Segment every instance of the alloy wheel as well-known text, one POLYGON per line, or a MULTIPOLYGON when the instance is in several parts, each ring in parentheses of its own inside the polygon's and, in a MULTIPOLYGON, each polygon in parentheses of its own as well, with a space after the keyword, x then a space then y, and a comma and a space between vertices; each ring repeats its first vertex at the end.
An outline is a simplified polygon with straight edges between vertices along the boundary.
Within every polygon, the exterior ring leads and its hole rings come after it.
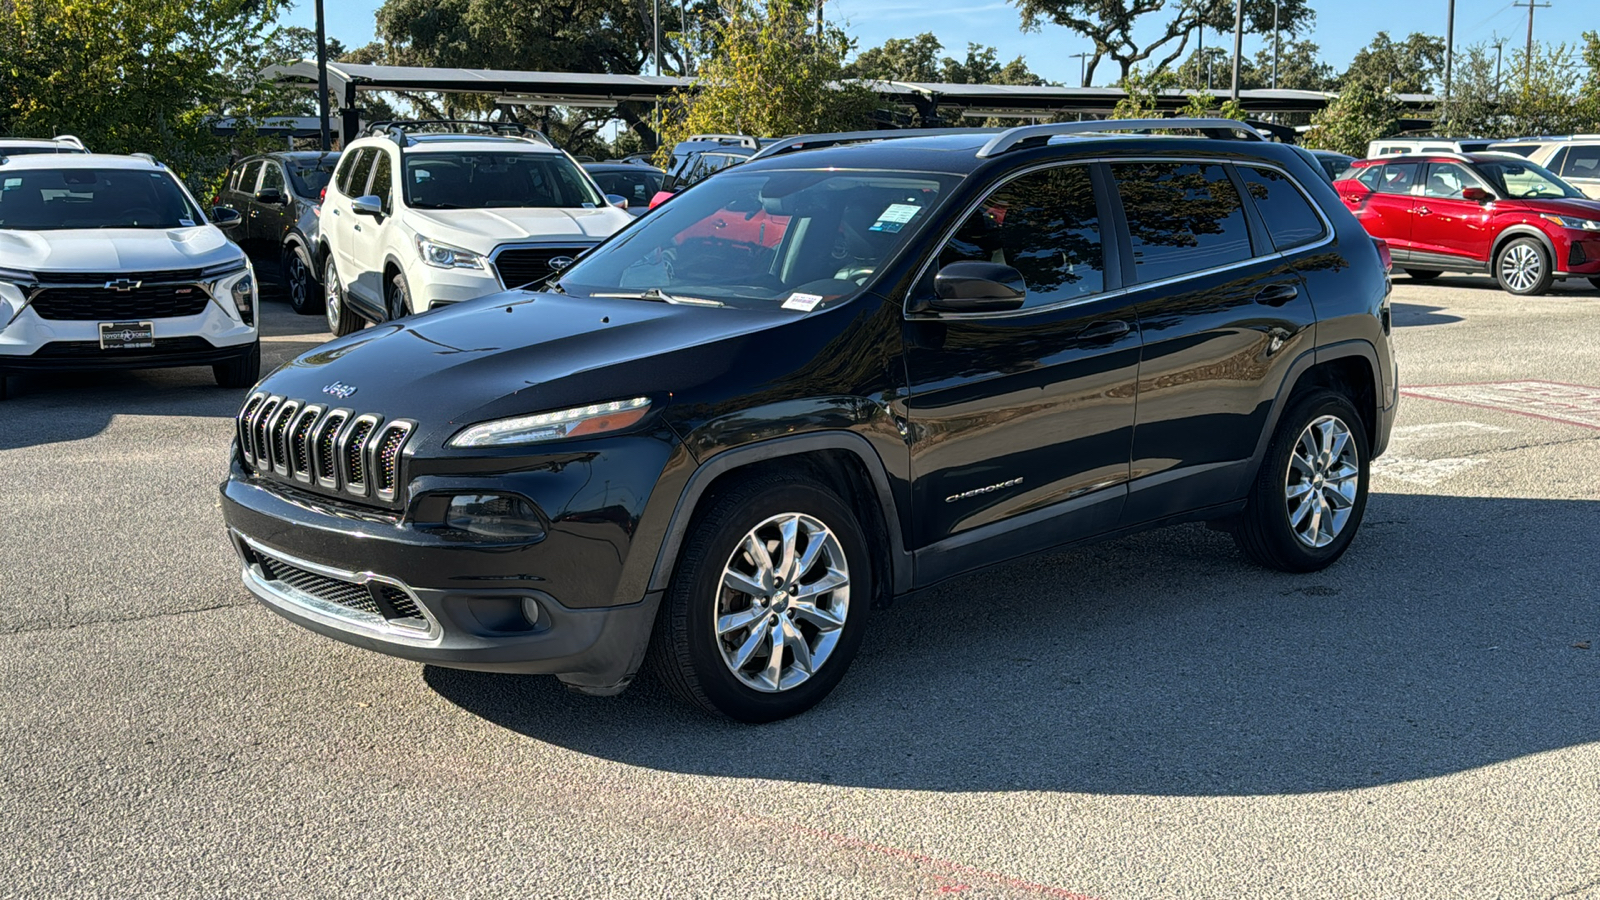
POLYGON ((337 332, 340 323, 342 311, 342 298, 336 270, 330 259, 325 272, 324 287, 325 312, 329 330, 337 332))
POLYGON ((802 513, 785 513, 770 517, 750 530, 738 544, 724 567, 714 626, 716 641, 727 669, 745 686, 766 693, 784 692, 806 682, 826 664, 840 638, 849 610, 849 565, 839 540, 822 521, 802 513))
POLYGON ((1500 275, 1505 284, 1518 293, 1530 291, 1539 282, 1543 275, 1543 263, 1540 253, 1533 247, 1525 243, 1517 243, 1507 249, 1502 255, 1500 263, 1500 275))
POLYGON ((298 253, 291 253, 287 276, 287 287, 292 308, 298 311, 305 309, 309 298, 309 271, 303 260, 298 253))
POLYGON ((1291 529, 1300 543, 1313 548, 1326 547, 1336 539, 1349 521, 1359 488, 1360 467, 1356 443, 1348 426, 1338 416, 1320 416, 1309 423, 1295 442, 1285 480, 1285 501, 1291 529))

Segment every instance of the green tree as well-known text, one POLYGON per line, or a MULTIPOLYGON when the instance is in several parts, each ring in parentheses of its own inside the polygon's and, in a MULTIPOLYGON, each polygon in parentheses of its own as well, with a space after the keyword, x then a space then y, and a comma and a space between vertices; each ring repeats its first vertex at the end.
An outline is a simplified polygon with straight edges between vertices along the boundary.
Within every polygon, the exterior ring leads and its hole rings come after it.
MULTIPOLYGON (((1089 85, 1100 62, 1108 57, 1120 67, 1119 79, 1127 79, 1135 66, 1155 58, 1154 70, 1162 71, 1181 58, 1199 27, 1231 31, 1234 23, 1234 2, 1230 0, 1011 0, 1021 13, 1023 31, 1036 31, 1047 23, 1067 28, 1091 40, 1093 47, 1086 68, 1085 85, 1089 85)), ((1310 27, 1316 17, 1307 0, 1276 0, 1278 19, 1282 31, 1293 36, 1310 27)), ((1274 19, 1275 0, 1244 0, 1245 28, 1252 34, 1270 33, 1274 19)))
POLYGON ((911 38, 892 38, 880 46, 863 51, 843 69, 846 77, 908 82, 937 82, 967 84, 1041 85, 1044 81, 1029 70, 1024 59, 1020 56, 1003 65, 999 60, 997 48, 969 42, 964 60, 941 55, 944 45, 931 33, 923 33, 911 38))
POLYGON ((878 99, 859 84, 844 82, 843 59, 851 47, 847 36, 835 26, 824 29, 820 37, 815 32, 810 3, 803 0, 768 0, 762 5, 745 0, 730 9, 726 21, 717 25, 714 40, 718 51, 701 68, 696 89, 678 94, 673 113, 663 129, 660 153, 666 153, 675 142, 693 133, 738 133, 761 136, 857 129, 867 126, 878 99))
POLYGON ((1113 119, 1146 119, 1159 117, 1158 99, 1162 93, 1177 87, 1177 74, 1169 70, 1160 70, 1145 72, 1134 66, 1118 85, 1127 95, 1119 100, 1108 118, 1113 119))
POLYGON ((1338 78, 1339 87, 1346 87, 1359 81, 1397 93, 1427 93, 1442 88, 1444 41, 1441 37, 1420 33, 1412 33, 1404 41, 1395 42, 1386 31, 1380 31, 1368 46, 1358 51, 1349 67, 1338 78))
POLYGON ((72 132, 98 152, 152 152, 200 189, 225 166, 228 145, 209 128, 214 116, 249 114, 264 105, 259 78, 238 76, 263 60, 266 43, 277 35, 272 24, 281 5, 277 0, 0 0, 0 133, 45 136, 72 132))
POLYGON ((1336 99, 1323 110, 1314 114, 1304 143, 1307 147, 1331 150, 1359 157, 1365 156, 1368 143, 1372 140, 1393 135, 1399 132, 1400 106, 1393 93, 1385 87, 1363 79, 1345 87, 1336 99))

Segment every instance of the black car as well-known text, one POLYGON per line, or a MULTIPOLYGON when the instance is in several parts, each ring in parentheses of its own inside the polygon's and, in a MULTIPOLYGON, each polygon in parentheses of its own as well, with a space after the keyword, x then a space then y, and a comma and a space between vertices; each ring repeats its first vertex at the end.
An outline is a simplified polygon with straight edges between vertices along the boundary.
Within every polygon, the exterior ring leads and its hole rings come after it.
POLYGON ((1363 517, 1370 463, 1387 445, 1397 401, 1387 270, 1378 247, 1301 155, 1234 122, 1169 120, 1027 126, 1002 133, 919 137, 780 154, 723 174, 651 213, 572 264, 546 289, 505 292, 366 330, 310 351, 263 381, 241 409, 222 509, 248 585, 269 607, 303 626, 359 646, 441 666, 554 675, 581 692, 616 693, 646 664, 681 698, 738 720, 765 721, 806 710, 834 688, 861 642, 871 607, 1002 560, 1171 523, 1204 520, 1233 533, 1246 558, 1282 571, 1316 571, 1342 556, 1363 517), (1202 128, 1216 137, 1103 134, 1093 128, 1202 128))
POLYGON ((591 176, 606 196, 621 196, 628 201, 627 210, 635 216, 643 215, 648 209, 650 201, 661 191, 665 172, 652 166, 636 163, 610 161, 606 162, 584 163, 581 165, 591 176))
POLYGON ((322 310, 323 294, 318 274, 322 271, 315 249, 322 195, 340 155, 333 152, 298 151, 271 153, 242 159, 230 168, 212 205, 238 210, 244 219, 231 235, 250 255, 258 270, 280 272, 283 289, 292 308, 300 314, 319 314, 322 310))

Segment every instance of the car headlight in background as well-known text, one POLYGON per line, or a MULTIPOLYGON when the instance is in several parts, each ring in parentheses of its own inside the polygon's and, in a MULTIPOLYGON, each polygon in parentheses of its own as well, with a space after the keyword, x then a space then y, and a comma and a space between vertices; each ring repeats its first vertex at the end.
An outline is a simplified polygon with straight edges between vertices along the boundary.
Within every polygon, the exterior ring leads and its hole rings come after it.
POLYGON ((415 240, 422 260, 430 266, 447 269, 456 268, 480 269, 484 267, 482 257, 478 254, 435 241, 419 235, 415 240))
POLYGON ((650 406, 650 400, 644 396, 630 399, 609 402, 526 416, 484 422, 466 428, 451 439, 449 445, 455 447, 487 447, 526 444, 606 433, 628 427, 643 418, 650 406))
POLYGON ((201 278, 205 280, 210 294, 220 303, 231 301, 242 324, 254 326, 255 322, 257 291, 252 268, 246 258, 234 262, 212 267, 201 272, 201 278))
POLYGON ((35 279, 32 273, 4 268, 0 268, 0 331, 8 326, 26 305, 27 287, 32 285, 35 279))
POLYGON ((1544 214, 1543 218, 1567 228, 1579 230, 1600 232, 1600 221, 1575 217, 1550 214, 1544 214))

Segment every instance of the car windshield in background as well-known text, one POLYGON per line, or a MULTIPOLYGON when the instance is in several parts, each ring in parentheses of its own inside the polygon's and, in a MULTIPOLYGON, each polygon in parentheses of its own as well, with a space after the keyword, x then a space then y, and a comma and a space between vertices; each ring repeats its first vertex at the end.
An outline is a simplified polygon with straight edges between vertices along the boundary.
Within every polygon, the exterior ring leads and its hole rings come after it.
POLYGON ((957 176, 882 171, 784 170, 749 173, 729 172, 679 196, 582 259, 561 277, 558 288, 572 294, 774 309, 779 307, 804 311, 856 294, 872 274, 933 219, 931 209, 960 180, 957 176))
POLYGON ((129 228, 163 229, 198 226, 206 221, 169 173, 140 170, 71 168, 62 170, 0 170, 0 229, 45 230, 129 228))
POLYGON ((1514 199, 1562 198, 1585 198, 1584 194, 1537 164, 1506 161, 1502 162, 1479 162, 1475 168, 1489 181, 1499 193, 1514 199))
POLYGON ((287 169, 296 193, 302 197, 317 198, 330 181, 337 162, 335 157, 322 162, 298 164, 291 163, 287 169))
POLYGON ((659 172, 641 169, 637 171, 608 170, 590 173, 604 194, 624 196, 632 206, 644 206, 662 189, 664 174, 659 172))
POLYGON ((407 153, 405 157, 405 188, 407 205, 417 209, 550 208, 597 208, 606 205, 577 167, 564 156, 552 153, 473 152, 407 153))

